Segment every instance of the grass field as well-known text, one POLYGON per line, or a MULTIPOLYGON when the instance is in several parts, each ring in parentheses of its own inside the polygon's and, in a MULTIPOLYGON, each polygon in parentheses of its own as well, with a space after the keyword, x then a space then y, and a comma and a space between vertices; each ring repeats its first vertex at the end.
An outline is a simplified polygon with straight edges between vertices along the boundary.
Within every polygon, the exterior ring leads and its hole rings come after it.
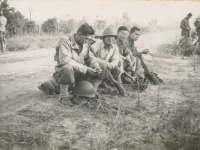
MULTIPOLYGON (((158 50, 159 55, 144 56, 144 59, 150 69, 159 74, 159 75, 166 83, 157 86, 150 84, 147 89, 141 93, 135 90, 129 85, 124 85, 127 91, 128 97, 107 93, 100 89, 100 93, 105 97, 108 104, 115 104, 119 110, 112 109, 100 101, 93 101, 71 107, 60 104, 58 100, 58 95, 50 96, 45 95, 36 89, 37 85, 52 73, 52 64, 45 68, 37 68, 26 74, 5 76, 1 76, 1 89, 7 87, 14 90, 13 94, 0 93, 3 97, 1 97, 2 108, 0 110, 0 150, 7 150, 9 149, 16 150, 109 150, 200 150, 200 103, 199 99, 200 95, 200 78, 199 73, 200 57, 196 57, 196 67, 194 72, 194 61, 193 57, 188 57, 183 61, 179 55, 174 55, 175 47, 173 42, 161 46, 158 50), (132 109, 134 113, 126 114, 123 110, 124 106, 132 109)), ((35 63, 40 62, 35 58, 42 57, 43 61, 46 60, 43 56, 47 51, 50 57, 55 53, 47 50, 40 50, 40 55, 33 55, 34 59, 30 60, 25 57, 23 61, 27 63, 32 60, 35 63)), ((30 50, 25 54, 30 54, 30 50)))

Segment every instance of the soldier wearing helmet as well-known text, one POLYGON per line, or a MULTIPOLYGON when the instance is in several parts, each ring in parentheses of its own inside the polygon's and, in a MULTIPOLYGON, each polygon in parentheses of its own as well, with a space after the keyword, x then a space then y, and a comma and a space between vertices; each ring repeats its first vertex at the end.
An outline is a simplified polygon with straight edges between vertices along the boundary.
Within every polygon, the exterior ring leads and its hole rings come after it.
POLYGON ((91 52, 89 53, 91 65, 93 67, 99 69, 105 68, 105 66, 110 70, 113 75, 114 78, 117 79, 120 72, 119 63, 120 59, 118 47, 114 43, 117 37, 117 33, 114 27, 110 26, 106 28, 105 29, 102 34, 102 40, 97 41, 96 43, 92 45, 93 48, 95 52, 98 57, 97 57, 91 52))

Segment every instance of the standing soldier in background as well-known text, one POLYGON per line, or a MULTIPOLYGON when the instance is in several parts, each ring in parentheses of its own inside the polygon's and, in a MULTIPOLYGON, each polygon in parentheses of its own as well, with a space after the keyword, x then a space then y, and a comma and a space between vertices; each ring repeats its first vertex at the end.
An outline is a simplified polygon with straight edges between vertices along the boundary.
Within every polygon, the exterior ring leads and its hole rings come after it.
POLYGON ((191 28, 190 27, 189 20, 192 16, 192 14, 190 13, 183 19, 182 20, 180 26, 181 30, 182 28, 181 36, 191 37, 190 36, 190 32, 191 28))
POLYGON ((7 22, 7 20, 3 15, 3 9, 4 8, 0 9, 0 43, 2 51, 4 52, 6 49, 5 35, 6 31, 5 26, 7 22))

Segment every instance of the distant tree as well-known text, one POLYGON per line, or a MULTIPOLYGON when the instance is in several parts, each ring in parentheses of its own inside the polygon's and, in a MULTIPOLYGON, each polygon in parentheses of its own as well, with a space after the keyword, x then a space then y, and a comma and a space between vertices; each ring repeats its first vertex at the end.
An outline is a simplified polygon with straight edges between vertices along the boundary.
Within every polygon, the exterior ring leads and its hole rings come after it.
POLYGON ((19 11, 15 12, 15 8, 13 7, 9 7, 9 3, 8 5, 7 0, 4 0, 1 4, 0 6, 2 10, 3 8, 4 15, 7 19, 6 30, 8 35, 12 36, 14 35, 23 33, 25 27, 26 28, 30 31, 27 32, 31 32, 31 31, 33 27, 34 24, 35 26, 35 22, 33 23, 34 22, 29 23, 29 20, 24 17, 19 11))
POLYGON ((86 17, 84 17, 78 22, 78 26, 82 26, 81 25, 88 22, 86 17))
POLYGON ((149 28, 152 30, 157 28, 158 27, 157 23, 157 19, 153 19, 147 24, 149 24, 149 28))
POLYGON ((122 25, 127 26, 130 24, 130 19, 128 13, 124 12, 122 15, 121 20, 122 25))
POLYGON ((28 19, 26 21, 23 29, 27 31, 27 33, 35 33, 36 31, 36 25, 35 21, 27 21, 28 19))
POLYGON ((95 28, 99 30, 104 29, 106 26, 106 20, 102 19, 101 21, 101 19, 97 19, 95 23, 94 24, 95 28))
POLYGON ((53 33, 54 34, 57 30, 58 28, 57 23, 58 25, 57 20, 56 18, 51 18, 53 19, 49 19, 45 21, 42 25, 42 31, 48 33, 53 33))
POLYGON ((71 33, 73 30, 77 28, 78 24, 74 19, 71 19, 67 21, 62 21, 62 19, 59 23, 59 31, 67 34, 71 33))

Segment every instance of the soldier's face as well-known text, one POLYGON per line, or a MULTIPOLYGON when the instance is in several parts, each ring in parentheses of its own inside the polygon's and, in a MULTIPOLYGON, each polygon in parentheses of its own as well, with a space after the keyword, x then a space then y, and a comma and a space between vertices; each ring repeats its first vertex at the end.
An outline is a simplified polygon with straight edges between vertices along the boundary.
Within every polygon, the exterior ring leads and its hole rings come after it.
POLYGON ((106 38, 105 36, 103 40, 105 44, 109 44, 109 45, 114 43, 115 37, 113 36, 106 36, 106 38))
POLYGON ((140 35, 140 31, 137 31, 137 30, 131 34, 130 35, 130 36, 133 41, 137 41, 138 40, 140 35))
POLYGON ((117 33, 119 34, 117 34, 119 39, 123 41, 124 40, 128 37, 128 31, 126 30, 121 30, 121 31, 117 33))

